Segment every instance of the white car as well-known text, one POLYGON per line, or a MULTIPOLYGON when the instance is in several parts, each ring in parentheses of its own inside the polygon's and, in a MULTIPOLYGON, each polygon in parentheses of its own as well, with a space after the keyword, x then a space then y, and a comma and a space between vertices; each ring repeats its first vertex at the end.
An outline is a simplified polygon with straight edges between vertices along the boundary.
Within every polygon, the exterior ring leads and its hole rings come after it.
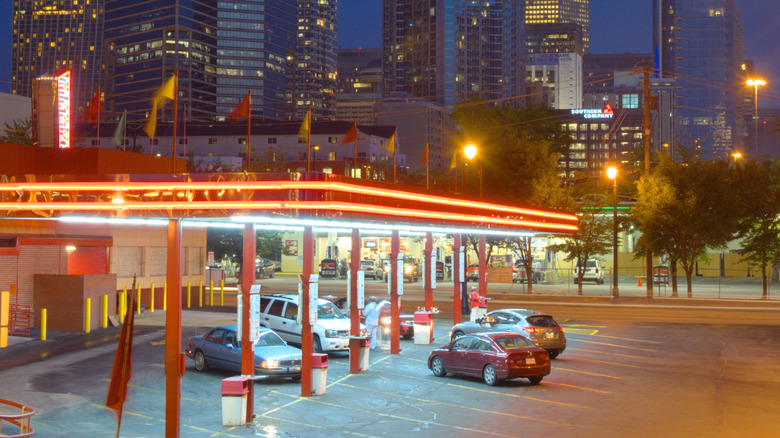
POLYGON ((378 268, 373 261, 369 260, 364 260, 360 262, 360 270, 364 270, 364 278, 371 278, 375 280, 379 279, 380 281, 383 277, 384 271, 378 268))
POLYGON ((584 269, 584 273, 582 277, 582 281, 594 281, 598 284, 604 284, 604 270, 599 260, 588 260, 585 262, 580 261, 574 269, 574 284, 578 283, 579 279, 579 274, 582 269, 584 269))
MULTIPOLYGON (((331 302, 319 297, 317 321, 312 327, 313 337, 313 347, 315 352, 349 351, 349 339, 351 326, 350 319, 346 316, 331 302)), ((298 309, 298 294, 275 294, 261 297, 260 325, 272 329, 287 342, 300 345, 302 326, 297 323, 298 309)), ((360 328, 361 333, 365 333, 365 327, 361 323, 360 328)))

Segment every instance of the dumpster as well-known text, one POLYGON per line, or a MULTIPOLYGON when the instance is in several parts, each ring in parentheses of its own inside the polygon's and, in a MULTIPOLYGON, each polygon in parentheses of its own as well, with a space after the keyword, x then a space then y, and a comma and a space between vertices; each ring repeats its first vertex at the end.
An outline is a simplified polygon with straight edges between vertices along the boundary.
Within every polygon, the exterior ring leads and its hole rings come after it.
POLYGON ((433 313, 426 311, 419 311, 414 313, 414 344, 430 344, 433 340, 433 313))
POLYGON ((223 378, 222 385, 222 418, 223 426, 238 426, 246 424, 247 400, 249 389, 249 379, 240 377, 223 378))
POLYGON ((324 395, 326 391, 328 360, 328 355, 321 353, 314 353, 312 356, 312 395, 324 395))

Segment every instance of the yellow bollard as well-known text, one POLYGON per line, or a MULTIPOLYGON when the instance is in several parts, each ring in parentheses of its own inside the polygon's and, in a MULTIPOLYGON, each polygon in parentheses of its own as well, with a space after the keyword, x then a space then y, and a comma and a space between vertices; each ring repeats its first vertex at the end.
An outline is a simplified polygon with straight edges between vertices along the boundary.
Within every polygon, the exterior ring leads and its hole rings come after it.
POLYGON ((91 325, 91 297, 90 299, 89 297, 85 299, 84 332, 85 333, 90 333, 91 325))
POLYGON ((8 336, 10 321, 10 291, 2 291, 0 294, 0 348, 6 348, 8 345, 8 336))
POLYGON ((119 319, 120 325, 124 323, 126 307, 127 288, 126 284, 123 284, 123 290, 120 294, 120 300, 118 308, 119 314, 119 319))
POLYGON ((153 313, 155 304, 154 297, 155 292, 154 283, 151 283, 150 294, 150 312, 153 313))
POLYGON ((104 294, 101 298, 101 328, 107 328, 108 322, 108 298, 106 294, 104 294))
POLYGON ((141 305, 142 294, 141 293, 141 286, 142 285, 138 284, 137 291, 137 314, 139 314, 142 312, 141 305))
POLYGON ((220 280, 220 306, 224 306, 224 280, 220 280))
POLYGON ((203 285, 202 280, 199 280, 199 307, 203 307, 203 285))
POLYGON ((189 280, 187 283, 187 308, 190 308, 191 306, 191 283, 189 280))
POLYGON ((214 305, 214 287, 213 280, 210 280, 209 285, 209 290, 210 296, 209 305, 212 306, 214 305))
POLYGON ((42 342, 47 340, 47 309, 42 307, 41 312, 41 338, 42 342))
POLYGON ((163 311, 166 311, 167 309, 167 283, 168 282, 164 283, 163 300, 163 311))

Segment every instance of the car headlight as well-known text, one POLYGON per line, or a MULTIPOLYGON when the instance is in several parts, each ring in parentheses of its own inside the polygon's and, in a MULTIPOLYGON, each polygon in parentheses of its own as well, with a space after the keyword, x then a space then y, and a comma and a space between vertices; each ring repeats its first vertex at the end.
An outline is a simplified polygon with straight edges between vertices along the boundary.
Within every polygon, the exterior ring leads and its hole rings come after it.
POLYGON ((261 362, 261 368, 267 369, 279 367, 279 362, 275 360, 266 360, 261 362))
POLYGON ((391 317, 387 316, 389 317, 385 317, 381 318, 381 323, 384 325, 390 325, 391 323, 391 317))
POLYGON ((408 274, 412 272, 412 267, 410 266, 405 266, 404 268, 404 272, 408 274))

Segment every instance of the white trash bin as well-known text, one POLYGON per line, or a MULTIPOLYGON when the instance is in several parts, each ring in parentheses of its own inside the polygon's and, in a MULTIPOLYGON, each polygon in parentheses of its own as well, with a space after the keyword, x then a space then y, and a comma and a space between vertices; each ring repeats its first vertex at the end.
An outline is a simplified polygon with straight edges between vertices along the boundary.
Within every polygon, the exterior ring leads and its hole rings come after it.
POLYGON ((312 395, 324 395, 326 391, 327 380, 328 354, 314 353, 312 356, 312 395))
POLYGON ((222 422, 223 426, 240 426, 246 424, 246 418, 249 383, 248 379, 239 377, 227 378, 222 380, 222 422))

